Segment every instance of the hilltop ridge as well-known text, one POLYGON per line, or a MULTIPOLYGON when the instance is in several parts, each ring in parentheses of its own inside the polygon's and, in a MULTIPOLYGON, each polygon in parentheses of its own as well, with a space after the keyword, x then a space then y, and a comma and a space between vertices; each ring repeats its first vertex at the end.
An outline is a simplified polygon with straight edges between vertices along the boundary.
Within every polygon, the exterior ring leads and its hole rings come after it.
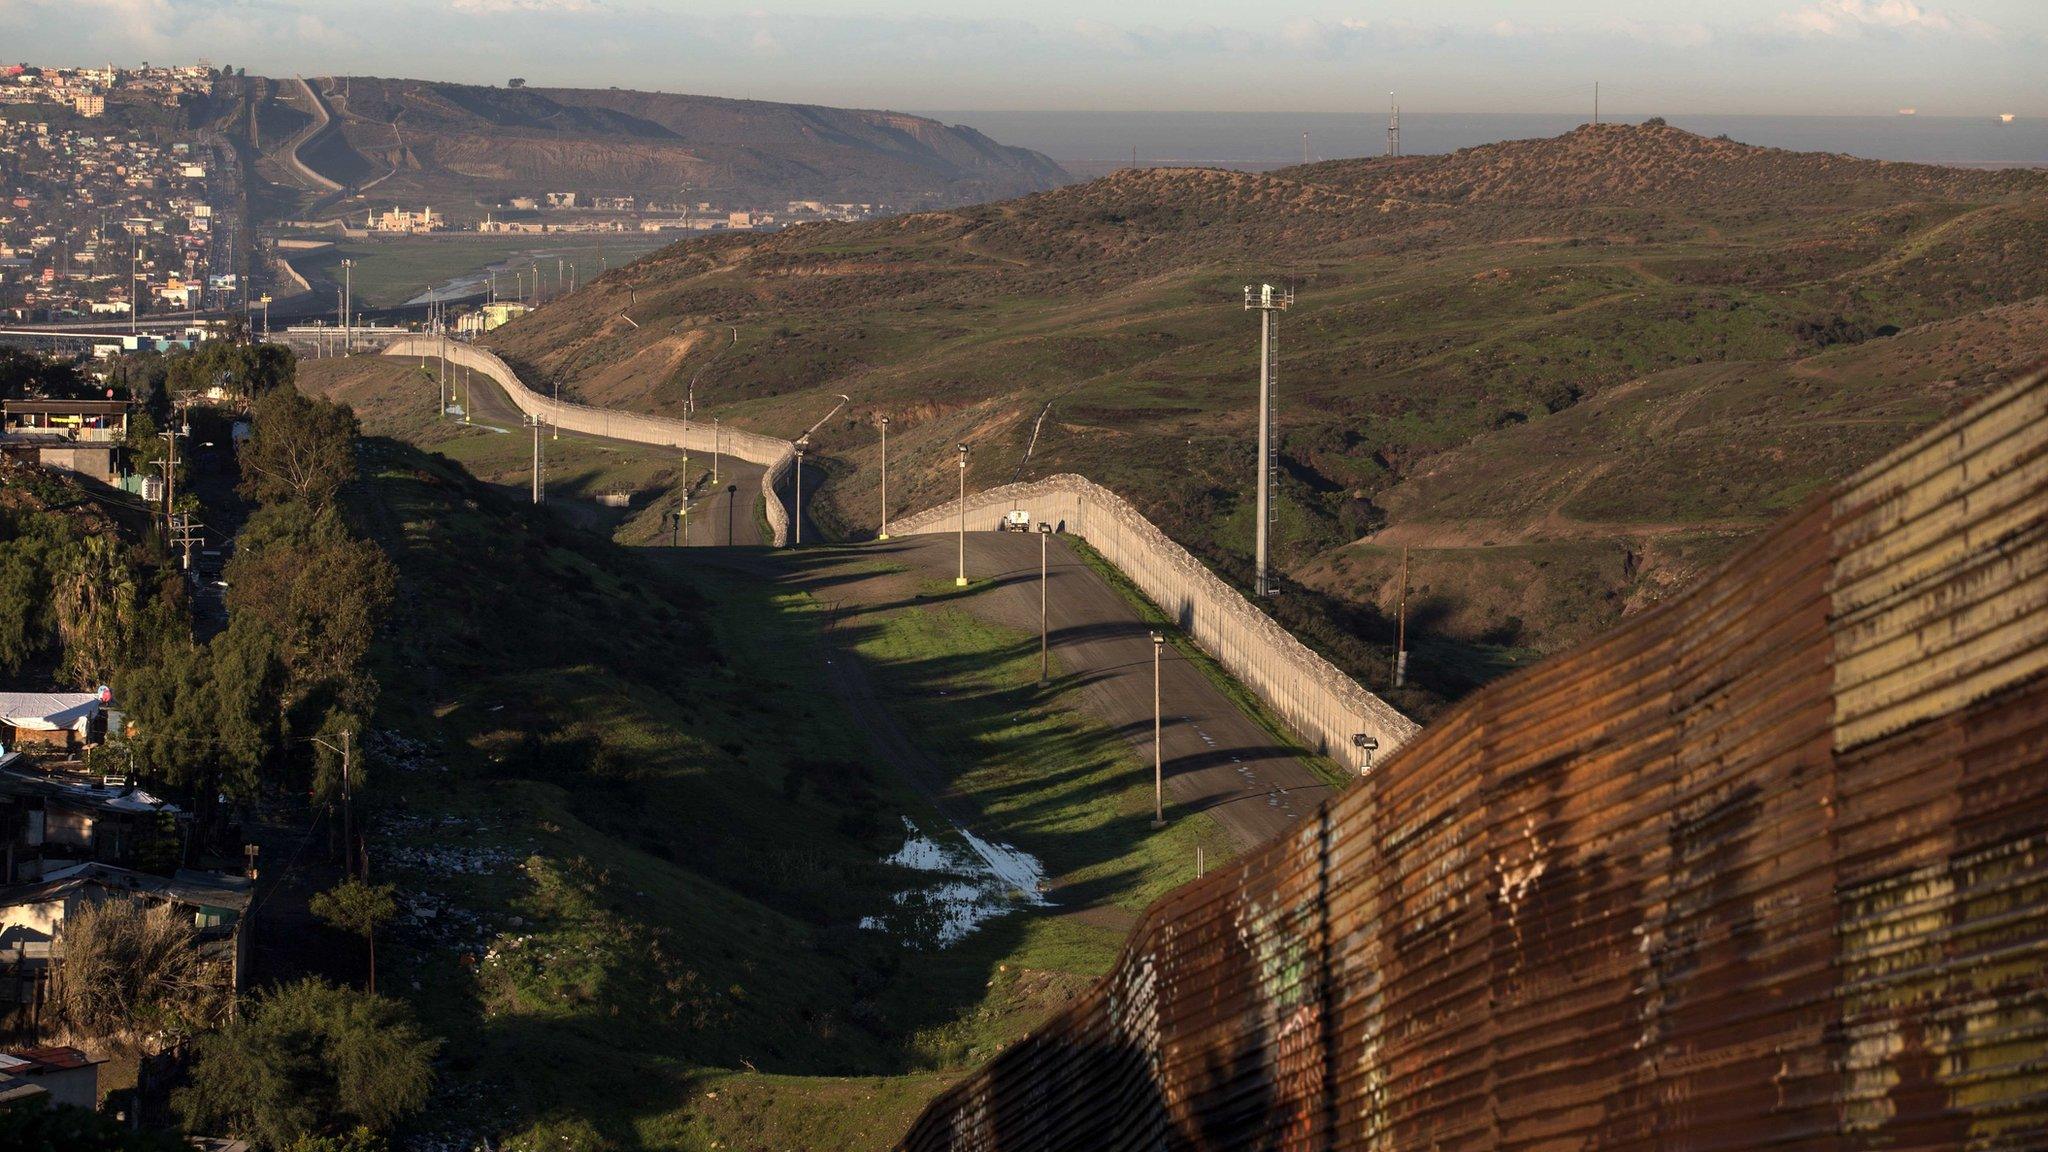
MULTIPOLYGON (((1282 618, 1372 687, 1383 688, 1395 590, 1369 548, 1345 571, 1318 559, 1446 505, 1403 485, 1482 438, 1541 447, 1527 490, 1570 487, 1572 439, 1544 431, 1581 404, 1662 372, 1685 385, 1643 393, 1701 415, 1755 402, 1759 385, 1798 364, 1883 366, 1892 348, 1913 350, 1915 375, 1836 367, 1799 383, 1818 413, 1868 405, 1889 413, 1882 422, 1823 415, 1828 453, 1806 457, 1792 446, 1736 483, 1718 471, 1753 421, 1713 420, 1647 469, 1599 469, 1609 503, 1655 488, 1672 508, 1659 533, 1700 546, 1643 552, 1636 523, 1594 521, 1541 557, 1573 591, 1555 604, 1471 600, 1464 589, 1519 577, 1489 543, 1543 536, 1513 518, 1552 516, 1556 504, 1506 510, 1485 541, 1446 542, 1417 581, 1431 653, 1419 674, 1452 695, 1499 669, 1491 660, 1556 649, 1651 601, 1799 496, 1967 402, 2025 358, 2010 324, 1967 319, 2048 295, 2048 172, 1969 171, 1758 148, 1651 124, 1597 127, 1434 157, 1333 161, 1263 174, 1192 168, 1135 169, 1014 199, 865 222, 682 242, 609 274, 491 335, 493 349, 593 403, 675 413, 693 387, 699 411, 760 432, 794 435, 849 395, 854 399, 813 437, 829 477, 812 516, 854 539, 873 531, 878 482, 875 417, 891 415, 889 492, 896 515, 948 498, 957 443, 971 444, 979 484, 1076 471, 1116 490, 1232 580, 1249 576, 1256 330, 1241 309, 1241 288, 1262 281, 1294 285, 1299 298, 1280 326, 1281 494, 1275 556, 1303 584, 1274 603, 1282 618)), ((1397 699, 1413 715, 1434 705, 1397 699)))
MULTIPOLYGON (((422 80, 343 76, 310 78, 336 124, 309 158, 322 175, 383 198, 484 197, 568 188, 592 194, 774 201, 793 199, 885 203, 904 208, 969 203, 1054 187, 1071 179, 1056 163, 1034 151, 1003 145, 972 129, 903 113, 620 89, 503 88, 422 80)), ((287 143, 314 115, 295 84, 243 77, 223 110, 232 122, 255 125, 266 155, 287 143)))
POLYGON ((2013 195, 2048 188, 2048 174, 2024 169, 1983 171, 1755 146, 1720 137, 1706 137, 1654 120, 1641 124, 1588 124, 1558 137, 1498 142, 1437 155, 1328 161, 1281 170, 1294 179, 1373 197, 1455 204, 1577 205, 1624 202, 1633 206, 1710 204, 1721 207, 1808 204, 1831 206, 1876 203, 1900 196, 1943 198, 2013 195))

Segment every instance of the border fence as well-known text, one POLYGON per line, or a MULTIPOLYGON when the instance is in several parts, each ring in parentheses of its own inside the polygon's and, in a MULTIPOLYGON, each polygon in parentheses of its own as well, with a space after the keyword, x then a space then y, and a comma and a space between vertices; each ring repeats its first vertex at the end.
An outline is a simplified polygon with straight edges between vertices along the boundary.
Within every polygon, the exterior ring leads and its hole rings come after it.
POLYGON ((774 546, 787 546, 790 533, 789 511, 778 494, 794 463, 794 446, 788 441, 730 428, 715 430, 707 425, 670 418, 556 401, 527 387, 512 368, 492 352, 459 341, 420 336, 394 341, 383 350, 383 355, 397 357, 439 357, 482 373, 497 383, 524 414, 540 417, 567 430, 628 441, 680 448, 710 454, 715 440, 725 453, 765 467, 761 483, 764 508, 774 546))
POLYGON ((1805 505, 1716 575, 1591 644, 1479 691, 1293 833, 1165 896, 1146 913, 1112 972, 1088 994, 936 1099, 900 1145, 909 1152, 1087 1149, 1405 1149, 1410 1150, 2048 1148, 2048 387, 2039 376, 2010 386, 1805 505))

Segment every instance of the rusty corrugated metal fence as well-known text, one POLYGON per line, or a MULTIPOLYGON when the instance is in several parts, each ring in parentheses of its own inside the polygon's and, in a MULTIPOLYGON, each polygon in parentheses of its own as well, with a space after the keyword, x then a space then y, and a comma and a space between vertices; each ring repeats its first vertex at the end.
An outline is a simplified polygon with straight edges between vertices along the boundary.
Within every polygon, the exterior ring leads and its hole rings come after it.
POLYGON ((2048 384, 2037 377, 2004 390, 1805 507, 1714 577, 1593 644, 1479 692, 1295 833, 1166 896, 1147 913, 1115 969, 1092 993, 935 1100, 901 1146, 914 1152, 1088 1149, 1677 1149, 2048 1148, 2048 384))

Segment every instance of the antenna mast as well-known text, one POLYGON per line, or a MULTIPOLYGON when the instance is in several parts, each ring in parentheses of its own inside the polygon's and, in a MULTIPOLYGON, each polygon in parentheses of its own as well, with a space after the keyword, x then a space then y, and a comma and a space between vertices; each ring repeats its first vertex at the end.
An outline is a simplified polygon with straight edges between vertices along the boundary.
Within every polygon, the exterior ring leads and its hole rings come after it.
POLYGON ((1390 103, 1390 114, 1388 130, 1388 156, 1397 157, 1401 156, 1399 118, 1399 106, 1394 101, 1394 93, 1390 91, 1389 95, 1390 103))
POLYGON ((1292 304, 1294 296, 1292 290, 1279 290, 1267 283, 1255 288, 1245 287, 1245 309, 1260 312, 1260 365, 1259 471, 1257 491, 1257 517, 1255 547, 1256 570, 1255 593, 1260 599, 1272 594, 1269 576, 1269 540, 1275 512, 1272 495, 1278 464, 1275 431, 1277 423, 1277 369, 1278 315, 1292 304))

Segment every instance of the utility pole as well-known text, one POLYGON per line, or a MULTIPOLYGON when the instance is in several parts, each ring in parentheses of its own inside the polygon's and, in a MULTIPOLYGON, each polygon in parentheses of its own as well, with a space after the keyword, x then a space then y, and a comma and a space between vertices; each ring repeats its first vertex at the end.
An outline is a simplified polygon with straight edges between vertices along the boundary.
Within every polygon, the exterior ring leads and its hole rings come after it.
POLYGON ((1150 636, 1154 649, 1154 680, 1155 712, 1154 735, 1155 785, 1155 815, 1151 826, 1156 829, 1163 828, 1165 824, 1163 813, 1163 760, 1162 739, 1163 721, 1161 683, 1161 667, 1163 648, 1165 638, 1162 633, 1154 631, 1150 636))
POLYGON ((543 501, 542 463, 540 430, 544 419, 536 414, 525 418, 532 429, 532 503, 539 506, 543 501))
POLYGON ((342 756, 342 793, 344 813, 344 861, 346 877, 352 879, 356 877, 354 840, 352 829, 352 731, 346 729, 340 734, 342 743, 338 746, 317 735, 311 738, 316 743, 342 756))
POLYGON ((1264 598, 1273 594, 1269 576, 1269 536, 1274 514, 1272 489, 1277 463, 1277 443, 1275 436, 1277 409, 1277 369, 1278 315, 1293 304, 1293 292, 1276 290, 1271 284, 1263 284, 1256 289, 1245 288, 1245 309, 1259 312, 1261 327, 1259 397, 1260 408, 1258 442, 1259 468, 1257 491, 1255 553, 1256 567, 1255 596, 1264 598))
POLYGON ((803 461, 808 444, 808 435, 795 442, 795 488, 793 502, 794 544, 801 546, 802 506, 802 471, 803 461))
POLYGON ((170 522, 172 535, 171 543, 182 549, 182 570, 190 571, 192 564, 192 550, 195 544, 204 543, 199 531, 205 526, 193 520, 190 513, 179 513, 173 512, 170 522))
POLYGON ((968 463, 968 446, 963 443, 958 446, 959 494, 958 574, 956 580, 956 587, 966 587, 968 583, 965 568, 965 540, 966 518, 965 485, 968 463))
POLYGON ((1048 542, 1054 526, 1049 522, 1039 522, 1038 528, 1041 544, 1041 596, 1040 613, 1041 665, 1039 681, 1040 687, 1049 684, 1049 659, 1047 595, 1048 573, 1048 542))
POLYGON ((173 538, 176 530, 175 515, 175 482, 177 462, 177 446, 178 428, 174 426, 159 434, 168 441, 168 455, 166 460, 157 463, 165 469, 165 483, 164 512, 167 539, 173 538))
POLYGON ((138 332, 138 317, 141 305, 142 293, 139 287, 139 246, 131 235, 131 274, 129 288, 131 296, 130 307, 131 326, 130 331, 131 336, 138 332))
POLYGON ((890 538, 888 531, 887 464, 887 434, 890 421, 889 417, 885 415, 880 418, 881 443, 880 447, 881 465, 880 496, 880 510, 881 516, 878 540, 886 540, 890 538))
POLYGON ((1408 548, 1403 546, 1400 585, 1397 603, 1397 641, 1394 672, 1394 687, 1399 688, 1404 686, 1407 658, 1405 642, 1405 600, 1408 589, 1408 548))
POLYGON ((470 381, 470 371, 468 365, 463 365, 464 409, 463 418, 465 425, 471 424, 471 410, 473 406, 473 388, 470 381))

